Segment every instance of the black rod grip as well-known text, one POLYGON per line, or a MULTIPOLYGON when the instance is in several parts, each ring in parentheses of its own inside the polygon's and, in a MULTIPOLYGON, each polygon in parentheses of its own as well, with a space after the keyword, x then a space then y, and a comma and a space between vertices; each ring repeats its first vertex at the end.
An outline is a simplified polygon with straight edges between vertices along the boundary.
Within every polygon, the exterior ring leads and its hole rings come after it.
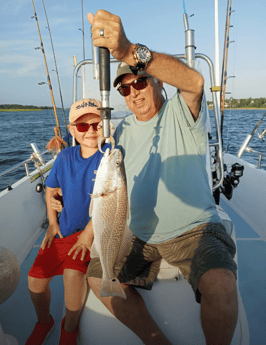
POLYGON ((100 47, 99 50, 99 64, 100 84, 100 91, 110 91, 110 54, 108 48, 102 47, 100 47))

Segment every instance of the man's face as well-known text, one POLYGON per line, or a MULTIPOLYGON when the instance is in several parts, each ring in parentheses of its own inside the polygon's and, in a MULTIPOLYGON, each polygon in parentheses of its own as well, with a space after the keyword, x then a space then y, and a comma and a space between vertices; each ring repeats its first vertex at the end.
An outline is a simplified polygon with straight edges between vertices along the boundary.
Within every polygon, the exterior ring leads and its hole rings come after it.
MULTIPOLYGON (((134 113, 139 121, 147 121, 155 116, 159 111, 163 104, 164 99, 161 93, 162 88, 162 84, 158 82, 155 84, 153 77, 146 78, 147 87, 141 90, 136 90, 131 84, 130 89, 130 93, 128 96, 124 97, 127 105, 130 110, 134 113)), ((129 84, 136 79, 141 78, 141 76, 136 76, 132 74, 126 74, 121 81, 121 85, 129 84)))

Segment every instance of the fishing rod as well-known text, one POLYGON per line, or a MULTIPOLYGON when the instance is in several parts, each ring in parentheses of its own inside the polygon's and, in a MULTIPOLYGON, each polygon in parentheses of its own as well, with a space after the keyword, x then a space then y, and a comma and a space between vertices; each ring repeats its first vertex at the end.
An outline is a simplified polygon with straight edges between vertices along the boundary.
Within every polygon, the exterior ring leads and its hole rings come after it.
POLYGON ((37 14, 35 8, 34 1, 32 0, 32 3, 34 11, 34 16, 31 18, 35 18, 38 30, 41 45, 41 49, 43 54, 45 65, 47 75, 47 79, 50 91, 53 107, 58 131, 60 139, 62 139, 62 136, 59 122, 56 108, 54 98, 49 72, 46 59, 45 53, 42 40, 39 26, 38 21, 37 14))
POLYGON ((62 108, 64 121, 66 133, 67 141, 68 146, 70 146, 68 132, 66 120, 65 111, 63 103, 63 101, 59 76, 56 59, 53 43, 51 32, 45 6, 44 1, 42 0, 43 5, 46 18, 47 24, 47 26, 49 33, 52 49, 56 73, 58 82, 59 92, 62 108))
MULTIPOLYGON (((249 143, 257 130, 260 125, 266 114, 266 112, 265 112, 262 117, 258 122, 254 129, 253 130, 251 134, 247 135, 246 139, 245 140, 240 148, 238 152, 237 157, 241 158, 241 157, 243 153, 246 149, 249 143)), ((259 136, 260 139, 262 139, 265 134, 265 129, 259 136)))
MULTIPOLYGON (((110 130, 111 110, 114 110, 110 106, 110 53, 108 48, 102 47, 95 47, 92 39, 92 35, 91 33, 92 57, 93 73, 93 77, 95 80, 99 80, 99 84, 101 97, 101 106, 100 110, 102 122, 102 136, 99 138, 98 143, 99 150, 102 152, 101 147, 103 139, 110 139, 112 146, 112 151, 115 144, 110 130)), ((105 31, 101 30, 101 34, 103 35, 105 31)))
POLYGON ((111 90, 110 83, 110 53, 108 48, 103 47, 99 47, 99 80, 101 97, 101 101, 102 105, 100 109, 102 122, 102 137, 99 138, 98 145, 101 152, 101 143, 103 139, 110 139, 112 143, 112 150, 114 147, 114 140, 111 135, 110 130, 111 111, 114 108, 110 108, 110 88, 111 90))
POLYGON ((228 0, 227 7, 226 25, 225 32, 224 50, 223 55, 222 75, 221 80, 221 93, 220 97, 221 107, 221 135, 222 137, 223 130, 224 112, 225 104, 226 84, 227 78, 228 80, 227 73, 227 66, 229 46, 229 40, 230 22, 232 10, 231 11, 232 1, 233 0, 228 0), (230 1, 230 5, 229 6, 229 1, 230 1))

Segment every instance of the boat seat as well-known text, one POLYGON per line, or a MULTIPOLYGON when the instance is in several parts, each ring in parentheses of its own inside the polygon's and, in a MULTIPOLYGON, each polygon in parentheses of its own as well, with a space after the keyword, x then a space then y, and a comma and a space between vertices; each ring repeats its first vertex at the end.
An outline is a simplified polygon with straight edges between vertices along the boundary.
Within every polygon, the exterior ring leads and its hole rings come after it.
MULTIPOLYGON (((161 264, 157 277, 157 281, 161 281, 165 280, 170 281, 172 280, 173 282, 176 281, 184 279, 184 278, 179 268, 171 265, 167 263, 163 258, 161 264)), ((219 215, 222 220, 222 222, 228 234, 234 239, 233 232, 234 227, 232 222, 231 220, 224 210, 218 205, 216 207, 219 215)))

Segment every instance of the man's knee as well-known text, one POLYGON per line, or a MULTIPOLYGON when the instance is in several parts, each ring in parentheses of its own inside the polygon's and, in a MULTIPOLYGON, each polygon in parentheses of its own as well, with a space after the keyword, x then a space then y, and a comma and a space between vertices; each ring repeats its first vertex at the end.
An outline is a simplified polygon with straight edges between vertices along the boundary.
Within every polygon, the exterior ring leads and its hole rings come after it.
POLYGON ((200 279, 199 283, 198 288, 202 296, 227 296, 236 295, 236 278, 233 272, 227 269, 218 268, 214 268, 204 273, 200 279))

